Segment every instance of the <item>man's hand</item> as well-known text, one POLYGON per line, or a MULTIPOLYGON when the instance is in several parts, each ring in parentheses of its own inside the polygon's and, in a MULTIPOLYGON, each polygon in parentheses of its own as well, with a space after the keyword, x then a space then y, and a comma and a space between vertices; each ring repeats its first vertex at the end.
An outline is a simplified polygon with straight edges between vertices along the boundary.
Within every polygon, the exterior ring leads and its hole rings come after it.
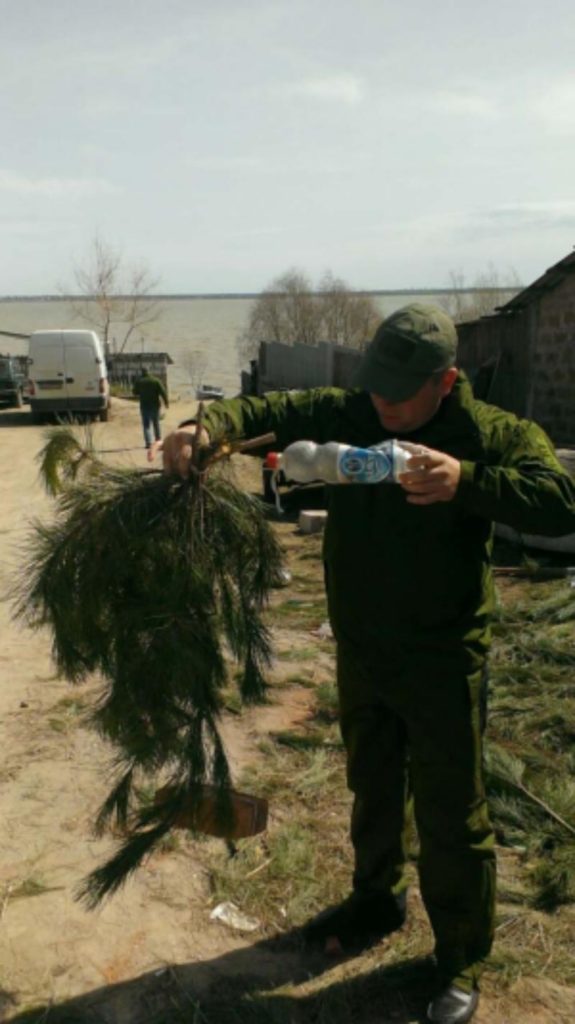
POLYGON ((427 505, 439 502, 447 502, 452 500, 456 492, 461 474, 461 466, 460 461, 445 453, 431 449, 425 449, 421 452, 413 455, 408 463, 409 469, 399 476, 399 483, 407 494, 408 503, 419 505, 427 505))
MULTIPOLYGON (((169 475, 178 475, 185 479, 189 476, 192 452, 192 446, 196 430, 195 425, 191 424, 167 435, 162 441, 154 443, 148 452, 148 461, 152 462, 157 451, 162 451, 164 472, 169 475)), ((209 445, 209 436, 206 430, 202 428, 200 439, 200 445, 209 445)))

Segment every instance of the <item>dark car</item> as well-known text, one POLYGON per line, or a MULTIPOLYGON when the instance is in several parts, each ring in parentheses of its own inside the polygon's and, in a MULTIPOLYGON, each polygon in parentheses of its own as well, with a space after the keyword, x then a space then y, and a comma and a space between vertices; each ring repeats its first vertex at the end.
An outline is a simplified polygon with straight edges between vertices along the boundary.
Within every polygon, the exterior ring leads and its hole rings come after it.
POLYGON ((196 391, 196 400, 216 400, 224 398, 224 392, 221 387, 209 384, 201 384, 196 391))
POLYGON ((23 370, 19 360, 9 355, 4 356, 0 354, 0 402, 10 406, 21 407, 23 404, 27 380, 27 376, 23 370))

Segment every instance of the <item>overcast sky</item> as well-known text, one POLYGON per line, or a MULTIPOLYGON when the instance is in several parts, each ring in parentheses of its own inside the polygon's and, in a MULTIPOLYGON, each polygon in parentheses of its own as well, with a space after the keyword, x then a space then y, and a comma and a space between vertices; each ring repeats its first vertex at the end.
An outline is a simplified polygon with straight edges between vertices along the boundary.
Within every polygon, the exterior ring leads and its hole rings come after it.
POLYGON ((463 273, 469 284, 491 264, 504 277, 514 272, 526 285, 575 246, 575 3, 571 0, 480 0, 181 0, 0 0, 0 102, 3 145, 0 154, 0 295, 55 293, 60 285, 73 287, 73 264, 82 263, 96 234, 122 253, 127 264, 144 262, 160 280, 160 290, 173 293, 258 291, 289 267, 300 267, 316 281, 328 268, 354 288, 385 289, 447 286, 451 270, 463 273))

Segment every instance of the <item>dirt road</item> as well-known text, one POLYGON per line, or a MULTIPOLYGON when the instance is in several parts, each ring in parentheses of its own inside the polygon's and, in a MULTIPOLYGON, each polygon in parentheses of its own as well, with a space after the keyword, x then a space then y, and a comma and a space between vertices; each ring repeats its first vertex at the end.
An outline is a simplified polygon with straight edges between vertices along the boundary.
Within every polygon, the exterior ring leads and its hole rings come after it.
MULTIPOLYGON (((55 676, 47 632, 34 633, 13 621, 7 594, 22 559, 31 517, 49 517, 52 504, 39 483, 36 456, 44 441, 45 428, 30 425, 28 409, 0 411, 0 589, 1 593, 0 706, 0 967, 0 1020, 30 1005, 50 1002, 57 1004, 70 997, 173 964, 211 958, 242 945, 242 940, 210 923, 205 880, 188 856, 155 858, 118 897, 96 913, 88 912, 72 897, 75 884, 100 861, 111 843, 93 838, 90 827, 106 789, 109 752, 95 735, 79 724, 89 694, 84 687, 75 688, 55 676)), ((129 402, 115 402, 111 422, 94 427, 96 446, 103 448, 138 448, 133 452, 112 453, 106 457, 119 462, 146 465, 137 406, 129 402)), ((184 409, 171 408, 166 427, 182 418, 184 409)), ((240 741, 232 751, 232 760, 242 751, 240 741)))

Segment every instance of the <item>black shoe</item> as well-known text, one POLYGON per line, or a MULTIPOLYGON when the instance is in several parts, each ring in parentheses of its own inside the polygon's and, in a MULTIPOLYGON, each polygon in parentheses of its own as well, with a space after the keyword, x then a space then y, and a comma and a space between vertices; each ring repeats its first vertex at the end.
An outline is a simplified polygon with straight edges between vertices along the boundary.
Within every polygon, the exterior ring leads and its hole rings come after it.
POLYGON ((479 1002, 479 992, 475 989, 467 993, 452 984, 432 1000, 427 1009, 427 1021, 437 1024, 465 1024, 473 1017, 479 1002))
POLYGON ((398 896, 386 894, 362 894, 354 892, 343 902, 327 909, 303 926, 303 938, 306 945, 323 947, 324 952, 340 954, 358 953, 369 948, 389 934, 402 927, 406 918, 406 896, 405 891, 398 896))

